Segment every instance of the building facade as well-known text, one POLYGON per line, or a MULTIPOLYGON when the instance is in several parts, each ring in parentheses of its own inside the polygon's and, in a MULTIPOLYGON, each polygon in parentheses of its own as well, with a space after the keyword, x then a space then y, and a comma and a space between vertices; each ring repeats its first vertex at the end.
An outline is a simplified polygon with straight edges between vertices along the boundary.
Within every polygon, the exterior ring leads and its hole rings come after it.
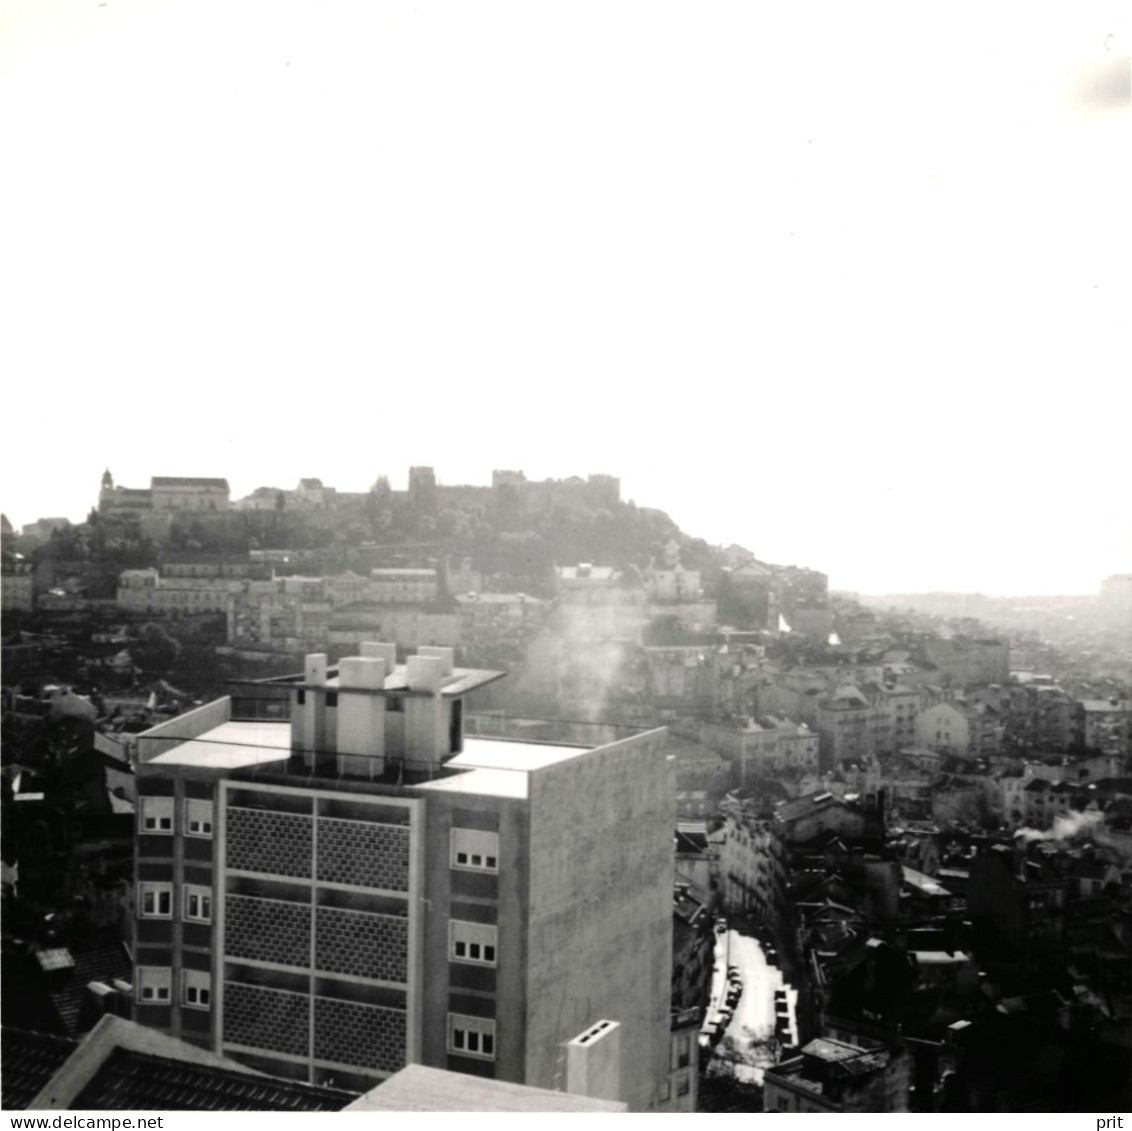
POLYGON ((601 1017, 614 1018, 623 1030, 622 1099, 638 1111, 662 1106, 669 1083, 674 784, 661 731, 644 732, 596 748, 463 736, 463 697, 502 673, 453 668, 451 649, 425 648, 398 666, 392 645, 367 644, 333 669, 322 656, 307 656, 304 675, 255 685, 139 736, 137 861, 136 994, 138 1020, 277 1075, 363 1090, 412 1062, 551 1089, 564 1086, 564 1044, 601 1017))

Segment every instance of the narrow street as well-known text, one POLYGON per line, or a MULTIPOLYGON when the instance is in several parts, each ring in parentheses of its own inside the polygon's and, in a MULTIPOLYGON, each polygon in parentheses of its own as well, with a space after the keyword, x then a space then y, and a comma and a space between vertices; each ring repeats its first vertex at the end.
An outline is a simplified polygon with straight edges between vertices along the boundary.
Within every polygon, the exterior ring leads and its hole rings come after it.
POLYGON ((720 1039, 711 1052, 707 1072, 712 1075, 729 1075, 746 1083, 761 1084, 765 1069, 778 1061, 781 1047, 797 1043, 796 1014, 797 990, 784 984, 782 972, 768 961, 762 945, 755 937, 732 928, 717 935, 710 1001, 705 1021, 705 1030, 710 1033, 711 1024, 725 1008, 728 986, 728 967, 736 967, 742 983, 742 993, 720 1039), (776 991, 785 991, 785 1006, 778 1009, 789 1019, 776 1036, 776 991))

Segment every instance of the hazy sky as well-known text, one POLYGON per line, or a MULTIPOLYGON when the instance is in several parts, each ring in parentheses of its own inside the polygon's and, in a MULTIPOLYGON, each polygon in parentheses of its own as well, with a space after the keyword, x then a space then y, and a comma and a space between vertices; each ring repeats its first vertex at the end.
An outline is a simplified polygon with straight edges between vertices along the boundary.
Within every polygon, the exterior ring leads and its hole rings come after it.
POLYGON ((358 491, 383 472, 403 486, 409 464, 433 464, 442 482, 488 482, 492 467, 522 467, 531 478, 608 471, 639 504, 665 508, 688 532, 829 572, 832 586, 869 591, 1093 592, 1104 575, 1132 569, 1132 405, 1129 364, 1129 38, 1127 4, 994 4, 491 2, 240 3, 236 0, 0 0, 0 370, 3 374, 0 505, 17 525, 46 514, 85 517, 107 464, 121 484, 146 487, 151 475, 226 475, 236 496, 310 475, 358 491))

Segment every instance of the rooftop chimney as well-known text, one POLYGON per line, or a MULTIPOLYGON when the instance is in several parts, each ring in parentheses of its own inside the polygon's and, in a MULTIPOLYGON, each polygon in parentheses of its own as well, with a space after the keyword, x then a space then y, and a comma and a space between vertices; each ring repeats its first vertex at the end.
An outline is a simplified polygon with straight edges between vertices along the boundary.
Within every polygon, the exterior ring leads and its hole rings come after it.
POLYGON ((602 1019, 566 1044, 567 1060, 566 1089, 568 1093, 621 1102, 620 1023, 602 1019))
POLYGON ((397 664, 396 647, 395 643, 371 642, 360 643, 359 650, 360 656, 364 658, 379 658, 384 660, 387 675, 392 673, 397 664))
POLYGON ((315 769, 319 753, 328 749, 326 724, 326 694, 312 689, 325 687, 327 679, 327 654, 307 654, 304 660, 303 682, 307 687, 300 687, 296 693, 296 699, 292 706, 292 749, 303 753, 305 766, 315 769))
POLYGON ((448 719, 450 704, 447 709, 440 693, 445 677, 447 661, 445 657, 417 653, 407 659, 407 681, 410 691, 424 694, 408 695, 405 701, 405 755, 407 763, 419 769, 437 768, 450 751, 448 719))
POLYGON ((343 658, 339 665, 339 691, 336 746, 339 774, 372 779, 381 776, 385 769, 384 750, 385 698, 372 692, 383 689, 386 676, 385 659, 376 657, 356 656, 343 658))
POLYGON ((452 675, 454 667, 455 649, 451 647, 431 646, 423 645, 418 647, 417 654, 422 657, 428 657, 440 659, 444 662, 443 673, 445 677, 452 675))

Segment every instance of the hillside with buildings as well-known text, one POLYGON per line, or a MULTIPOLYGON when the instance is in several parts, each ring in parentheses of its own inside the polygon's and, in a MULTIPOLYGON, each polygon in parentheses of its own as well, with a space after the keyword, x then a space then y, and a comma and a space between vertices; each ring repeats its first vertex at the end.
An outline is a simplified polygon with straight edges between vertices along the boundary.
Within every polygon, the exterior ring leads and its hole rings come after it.
POLYGON ((490 486, 445 486, 426 468, 412 468, 407 491, 338 492, 313 479, 231 500, 226 479, 153 477, 148 488, 118 487, 108 473, 87 523, 51 519, 3 532, 4 1106, 62 1094, 72 1106, 143 1106, 155 1080, 184 1080, 176 1103, 204 1111, 224 1092, 253 1105, 247 1071, 260 1072, 263 1108, 389 1110, 418 1088, 436 1103, 535 1110, 753 1110, 803 1111, 1120 1110, 1128 1106, 1127 1049, 1132 1038, 1132 701, 1123 574, 1077 604, 954 598, 870 599, 832 593, 819 570, 764 562, 740 547, 712 547, 679 530, 663 512, 623 502, 614 477, 529 482, 520 472, 494 472, 490 486), (67 1090, 72 1056, 91 1066, 87 1090, 67 1090))

